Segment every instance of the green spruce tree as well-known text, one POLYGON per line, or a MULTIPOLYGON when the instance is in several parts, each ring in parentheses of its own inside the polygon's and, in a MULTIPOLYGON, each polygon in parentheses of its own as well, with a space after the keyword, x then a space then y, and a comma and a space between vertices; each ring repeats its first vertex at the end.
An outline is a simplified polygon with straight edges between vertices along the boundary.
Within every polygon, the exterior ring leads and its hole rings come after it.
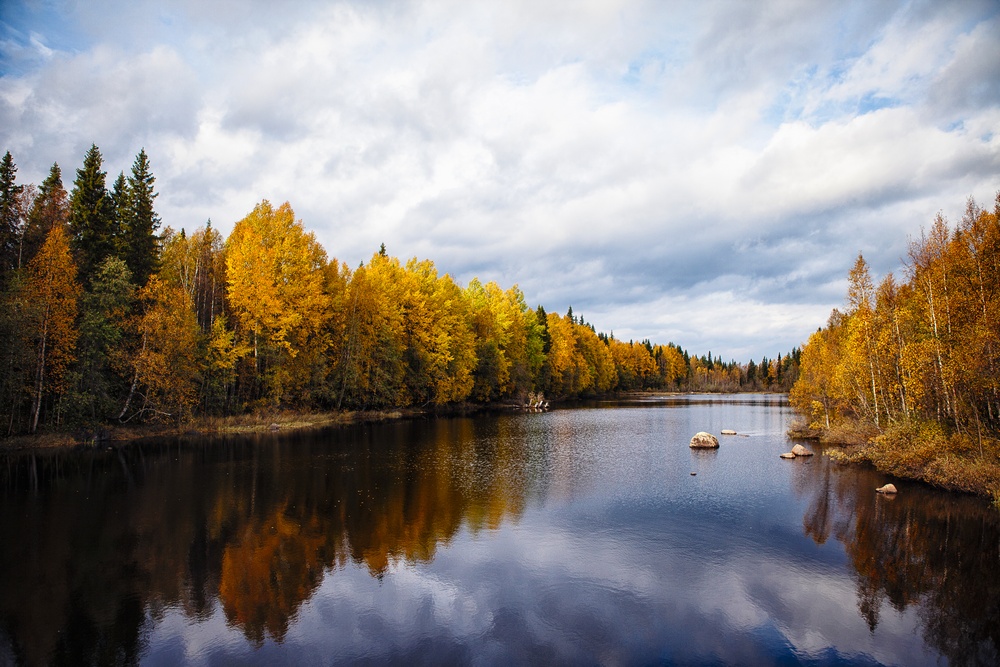
POLYGON ((112 219, 111 234, 114 241, 115 255, 120 258, 126 257, 128 250, 128 241, 126 237, 125 230, 129 227, 132 207, 131 202, 130 190, 124 173, 120 172, 113 185, 109 194, 112 204, 113 215, 112 219))
POLYGON ((58 164, 54 162, 48 175, 38 190, 27 217, 27 222, 24 230, 20 265, 25 266, 37 254, 53 226, 67 224, 69 217, 68 195, 62 183, 61 170, 58 164))
POLYGON ((121 230, 125 251, 123 256, 133 276, 134 283, 140 288, 145 285, 151 275, 156 272, 159 249, 159 238, 156 233, 160 225, 160 219, 154 209, 154 199, 158 196, 154 189, 155 178, 152 174, 149 161, 144 149, 141 149, 134 162, 126 187, 121 195, 124 204, 120 218, 121 230))
POLYGON ((70 198, 70 212, 71 246, 77 259, 81 281, 88 289, 98 266, 107 258, 115 254, 115 241, 113 235, 113 221, 114 213, 112 199, 106 188, 106 172, 102 171, 103 159, 97 145, 92 145, 85 156, 82 168, 77 170, 77 176, 70 198))
POLYGON ((8 150, 0 162, 0 288, 6 283, 8 277, 18 265, 18 252, 20 232, 20 196, 23 186, 17 185, 16 180, 17 168, 8 150))

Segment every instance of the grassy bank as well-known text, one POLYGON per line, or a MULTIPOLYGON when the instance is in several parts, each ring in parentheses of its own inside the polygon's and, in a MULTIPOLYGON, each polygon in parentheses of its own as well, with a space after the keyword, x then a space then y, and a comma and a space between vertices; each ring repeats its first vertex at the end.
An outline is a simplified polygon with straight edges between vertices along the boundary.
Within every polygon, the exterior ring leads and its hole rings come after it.
POLYGON ((145 438, 161 436, 204 436, 230 434, 246 434, 306 430, 358 423, 417 417, 425 413, 420 410, 402 409, 381 411, 356 411, 308 412, 285 410, 264 411, 248 414, 223 417, 203 417, 179 423, 127 425, 108 425, 93 429, 78 429, 71 432, 49 432, 0 439, 0 449, 38 449, 114 443, 120 444, 145 438))
POLYGON ((972 433, 950 433, 938 422, 907 422, 894 425, 878 433, 857 425, 845 424, 822 432, 793 427, 789 434, 794 437, 812 437, 842 448, 831 453, 834 459, 842 462, 870 464, 880 471, 904 479, 918 480, 944 489, 971 493, 992 498, 1000 507, 1000 440, 972 433))

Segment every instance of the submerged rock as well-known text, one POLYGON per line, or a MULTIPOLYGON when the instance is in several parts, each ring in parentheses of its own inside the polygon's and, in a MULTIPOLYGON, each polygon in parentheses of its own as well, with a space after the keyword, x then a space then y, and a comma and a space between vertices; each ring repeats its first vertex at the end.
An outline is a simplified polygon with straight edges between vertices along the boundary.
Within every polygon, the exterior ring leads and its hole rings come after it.
POLYGON ((699 432, 690 440, 690 448, 706 448, 713 449, 719 447, 719 440, 713 435, 706 432, 699 432))
POLYGON ((888 483, 883 486, 876 489, 876 493, 889 494, 897 494, 897 489, 892 483, 888 483))
POLYGON ((809 450, 800 444, 795 444, 790 452, 796 456, 812 456, 813 452, 809 450))

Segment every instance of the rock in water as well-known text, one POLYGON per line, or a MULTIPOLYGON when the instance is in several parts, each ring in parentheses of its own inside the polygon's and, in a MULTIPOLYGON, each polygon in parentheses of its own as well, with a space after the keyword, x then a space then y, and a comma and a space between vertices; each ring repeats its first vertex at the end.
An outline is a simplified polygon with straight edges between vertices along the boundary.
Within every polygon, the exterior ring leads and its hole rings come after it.
POLYGON ((791 451, 795 456, 812 456, 813 452, 810 451, 800 444, 795 444, 791 451))
POLYGON ((699 432, 690 440, 690 448, 708 448, 713 449, 719 447, 719 440, 713 435, 706 432, 699 432))
POLYGON ((792 459, 797 458, 795 454, 791 452, 788 452, 780 454, 780 458, 787 459, 792 459))
POLYGON ((722 435, 737 435, 737 431, 736 430, 728 429, 723 429, 721 432, 722 435))
POLYGON ((897 490, 895 486, 891 483, 885 485, 876 489, 876 493, 889 494, 896 494, 897 490))

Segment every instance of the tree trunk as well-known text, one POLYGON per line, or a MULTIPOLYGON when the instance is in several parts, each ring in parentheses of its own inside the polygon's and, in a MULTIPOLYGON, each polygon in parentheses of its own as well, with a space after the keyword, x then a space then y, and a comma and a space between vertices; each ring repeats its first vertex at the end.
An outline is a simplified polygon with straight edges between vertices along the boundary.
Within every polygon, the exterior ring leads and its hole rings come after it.
POLYGON ((47 305, 44 319, 43 317, 41 342, 36 385, 36 390, 35 403, 33 410, 32 425, 30 431, 33 435, 37 430, 44 387, 44 373, 47 341, 48 315, 48 307, 47 305))

